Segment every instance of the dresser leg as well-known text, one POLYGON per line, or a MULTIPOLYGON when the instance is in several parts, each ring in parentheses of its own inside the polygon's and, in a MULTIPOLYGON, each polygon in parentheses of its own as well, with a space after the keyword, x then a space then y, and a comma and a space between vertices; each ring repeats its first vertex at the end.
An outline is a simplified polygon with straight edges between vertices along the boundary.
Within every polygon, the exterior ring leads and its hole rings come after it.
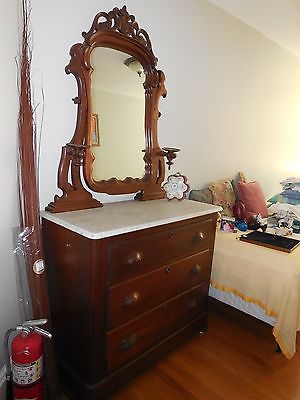
POLYGON ((275 352, 278 353, 282 353, 282 351, 278 343, 276 343, 276 345, 275 352))

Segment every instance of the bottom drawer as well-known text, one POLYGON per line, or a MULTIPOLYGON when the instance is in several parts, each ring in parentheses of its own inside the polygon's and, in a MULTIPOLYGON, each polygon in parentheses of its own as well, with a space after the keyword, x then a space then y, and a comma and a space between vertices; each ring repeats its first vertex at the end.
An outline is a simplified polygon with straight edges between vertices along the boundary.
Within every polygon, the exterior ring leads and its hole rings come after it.
POLYGON ((166 302, 124 325, 118 328, 112 330, 107 333, 106 342, 107 368, 109 372, 123 365, 169 335, 174 331, 207 310, 207 302, 208 284, 206 282, 166 302))

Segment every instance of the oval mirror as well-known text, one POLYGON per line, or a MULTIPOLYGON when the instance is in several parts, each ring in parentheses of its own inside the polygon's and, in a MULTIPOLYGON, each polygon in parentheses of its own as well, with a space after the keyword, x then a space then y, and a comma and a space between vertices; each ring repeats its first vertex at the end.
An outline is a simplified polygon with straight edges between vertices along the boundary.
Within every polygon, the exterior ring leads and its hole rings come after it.
POLYGON ((92 165, 92 178, 96 181, 107 180, 113 177, 122 180, 127 177, 142 178, 145 172, 145 163, 143 159, 145 146, 145 91, 143 85, 145 77, 141 64, 133 56, 121 51, 103 47, 95 47, 91 53, 91 66, 93 70, 91 77, 91 109, 92 113, 90 142, 92 155, 94 159, 92 165))

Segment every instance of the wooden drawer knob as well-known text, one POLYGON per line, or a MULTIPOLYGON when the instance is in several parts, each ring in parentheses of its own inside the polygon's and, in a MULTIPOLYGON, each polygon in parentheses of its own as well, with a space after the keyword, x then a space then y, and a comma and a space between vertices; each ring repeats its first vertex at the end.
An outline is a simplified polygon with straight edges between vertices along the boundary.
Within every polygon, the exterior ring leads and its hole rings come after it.
POLYGON ((190 271, 190 274, 193 275, 199 274, 202 268, 201 267, 199 264, 197 264, 193 266, 190 271))
POLYGON ((165 267, 165 272, 168 274, 170 274, 172 270, 173 269, 169 266, 165 267))
POLYGON ((118 348, 120 351, 124 351, 129 349, 133 347, 135 345, 137 338, 135 334, 134 334, 122 340, 118 347, 118 348))
POLYGON ((198 302, 197 301, 196 297, 195 299, 193 299, 186 304, 186 308, 189 310, 190 310, 196 307, 198 302))
POLYGON ((195 233, 192 238, 192 241, 195 242, 199 242, 203 241, 206 237, 206 236, 205 232, 200 231, 200 232, 195 233))
POLYGON ((143 259, 143 253, 138 251, 135 252, 129 255, 125 263, 125 264, 129 265, 132 265, 140 263, 143 259))
POLYGON ((139 292, 134 292, 127 296, 125 297, 122 303, 123 306, 131 306, 139 302, 141 298, 141 296, 139 292))

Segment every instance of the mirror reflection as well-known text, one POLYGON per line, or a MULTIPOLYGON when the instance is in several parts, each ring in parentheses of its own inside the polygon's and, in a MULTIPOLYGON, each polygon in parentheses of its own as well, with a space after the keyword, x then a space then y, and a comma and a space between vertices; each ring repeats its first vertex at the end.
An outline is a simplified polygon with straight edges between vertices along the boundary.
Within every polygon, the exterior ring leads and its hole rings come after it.
POLYGON ((92 173, 93 179, 97 181, 113 178, 123 179, 127 177, 142 178, 145 171, 145 164, 143 159, 145 144, 145 93, 143 85, 144 79, 143 69, 139 62, 130 55, 123 52, 108 48, 96 47, 91 54, 91 63, 93 70, 91 77, 91 92, 92 110, 91 133, 90 139, 92 153, 95 159, 93 164, 92 173))

